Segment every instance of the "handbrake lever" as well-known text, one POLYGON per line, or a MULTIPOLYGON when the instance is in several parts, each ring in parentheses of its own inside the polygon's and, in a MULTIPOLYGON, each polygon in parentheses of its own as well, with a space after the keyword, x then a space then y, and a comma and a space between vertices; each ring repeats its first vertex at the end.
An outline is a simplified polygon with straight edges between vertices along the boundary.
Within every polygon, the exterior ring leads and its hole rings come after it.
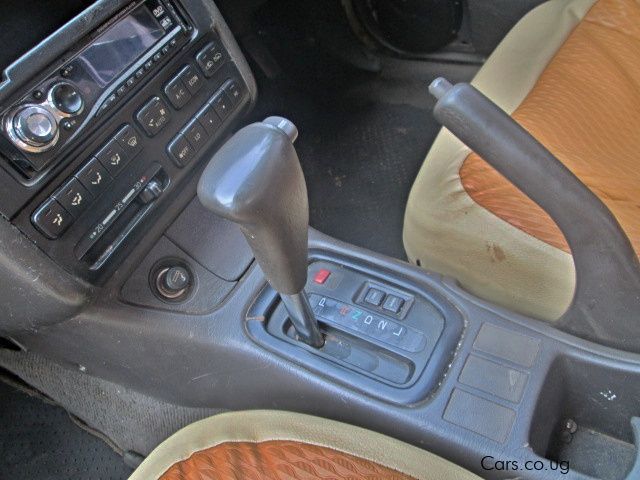
POLYGON ((428 89, 438 99, 433 113, 437 120, 549 214, 563 233, 571 249, 576 271, 576 289, 570 306, 556 324, 561 329, 583 338, 616 348, 640 353, 640 321, 640 263, 630 241, 614 216, 602 201, 550 152, 522 127, 494 103, 471 85, 464 83, 453 85, 443 78, 437 78, 428 89))

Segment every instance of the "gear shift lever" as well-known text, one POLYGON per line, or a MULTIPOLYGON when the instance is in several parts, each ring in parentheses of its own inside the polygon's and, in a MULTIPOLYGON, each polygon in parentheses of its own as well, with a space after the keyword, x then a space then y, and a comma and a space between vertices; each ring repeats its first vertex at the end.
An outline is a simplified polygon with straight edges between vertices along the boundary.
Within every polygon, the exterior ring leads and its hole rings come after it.
POLYGON ((246 126, 229 139, 213 157, 202 174, 198 186, 198 197, 206 208, 223 217, 238 224, 253 251, 255 257, 272 287, 279 292, 300 340, 314 347, 322 346, 324 341, 304 290, 307 278, 308 203, 305 179, 293 143, 297 137, 297 129, 293 123, 281 117, 270 117, 261 122, 246 126))

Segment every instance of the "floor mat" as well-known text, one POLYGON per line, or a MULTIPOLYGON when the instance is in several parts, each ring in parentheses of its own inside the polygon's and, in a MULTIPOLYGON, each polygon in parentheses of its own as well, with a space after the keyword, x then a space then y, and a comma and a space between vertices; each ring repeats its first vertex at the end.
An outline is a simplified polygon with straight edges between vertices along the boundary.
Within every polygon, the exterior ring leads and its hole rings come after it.
POLYGON ((310 206, 310 222, 312 226, 327 234, 351 243, 398 258, 405 258, 401 235, 404 210, 410 187, 427 152, 428 145, 437 132, 436 126, 425 121, 429 112, 410 106, 371 103, 351 109, 344 103, 329 109, 316 109, 309 115, 291 115, 299 119, 300 137, 297 147, 307 182, 310 206))
POLYGON ((27 394, 0 381, 0 462, 0 479, 61 480, 83 479, 102 480, 117 480, 129 478, 131 471, 123 462, 122 457, 115 452, 105 443, 77 426, 63 409, 27 394))
POLYGON ((440 128, 432 115, 433 101, 427 91, 428 82, 442 73, 453 81, 468 80, 476 70, 476 66, 458 66, 387 60, 381 73, 336 79, 345 87, 328 89, 320 83, 316 86, 277 82, 263 83, 255 113, 256 117, 278 114, 291 119, 300 130, 296 146, 306 178, 309 196, 311 226, 341 240, 401 259, 406 259, 402 239, 402 229, 405 206, 411 186, 428 151, 440 128))
MULTIPOLYGON (((344 9, 344 2, 315 2, 311 0, 274 0, 264 4, 251 21, 235 21, 257 79, 259 93, 253 119, 260 120, 269 115, 281 115, 293 120, 300 132, 296 145, 308 186, 311 226, 338 239, 401 259, 406 259, 402 239, 404 211, 410 189, 424 159, 440 128, 431 114, 435 101, 428 92, 428 84, 441 75, 455 83, 470 80, 480 65, 400 59, 370 50, 355 35, 344 9)), ((237 20, 244 14, 237 2, 222 2, 233 14, 229 18, 237 20)))

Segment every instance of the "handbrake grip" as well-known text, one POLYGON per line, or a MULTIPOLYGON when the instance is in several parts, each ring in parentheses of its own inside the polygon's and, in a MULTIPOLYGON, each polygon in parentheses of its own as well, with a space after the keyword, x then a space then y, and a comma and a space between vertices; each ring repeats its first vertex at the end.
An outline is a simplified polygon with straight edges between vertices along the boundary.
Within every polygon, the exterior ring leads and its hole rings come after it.
POLYGON ((470 84, 461 83, 454 86, 440 77, 431 84, 430 91, 438 100, 434 109, 435 118, 550 215, 564 235, 572 252, 576 273, 576 287, 572 303, 556 324, 559 328, 580 337, 612 347, 640 354, 640 263, 629 239, 612 213, 600 199, 549 151, 506 113, 470 84))

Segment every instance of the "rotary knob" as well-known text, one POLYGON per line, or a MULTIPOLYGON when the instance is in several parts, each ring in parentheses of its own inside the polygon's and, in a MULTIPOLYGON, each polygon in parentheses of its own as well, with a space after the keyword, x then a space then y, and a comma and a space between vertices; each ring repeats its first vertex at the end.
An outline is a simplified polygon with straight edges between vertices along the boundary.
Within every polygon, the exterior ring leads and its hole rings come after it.
POLYGON ((35 147, 43 147, 53 142, 57 138, 58 132, 58 128, 56 120, 52 113, 42 106, 36 105, 27 105, 17 112, 13 119, 13 128, 18 138, 28 145, 35 147))
POLYGON ((156 273, 156 287, 159 294, 166 300, 178 300, 185 296, 185 295, 191 286, 192 280, 190 272, 184 267, 178 265, 174 265, 163 268, 156 273))
POLYGON ((61 82, 54 85, 50 90, 49 95, 49 99, 51 103, 56 109, 65 114, 74 115, 79 113, 83 107, 83 100, 81 94, 74 85, 66 82, 61 82))

